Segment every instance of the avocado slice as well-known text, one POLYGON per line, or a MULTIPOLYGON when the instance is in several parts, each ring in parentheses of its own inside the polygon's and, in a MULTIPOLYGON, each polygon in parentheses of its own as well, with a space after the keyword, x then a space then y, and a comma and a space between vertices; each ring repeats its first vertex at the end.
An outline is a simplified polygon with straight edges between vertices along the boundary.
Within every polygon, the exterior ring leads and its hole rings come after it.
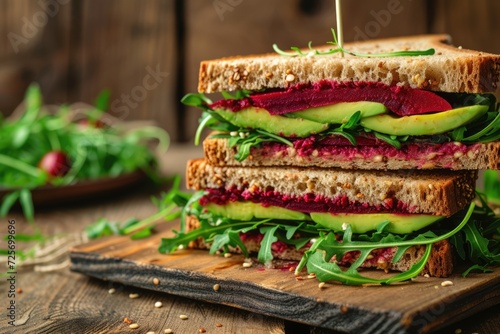
POLYGON ((364 233, 376 230, 379 224, 386 221, 390 222, 386 228, 386 231, 398 234, 407 234, 420 229, 438 221, 444 218, 444 216, 440 216, 420 214, 398 214, 382 213, 362 214, 340 213, 333 214, 331 213, 311 213, 310 216, 313 221, 321 225, 334 231, 343 231, 343 224, 350 224, 353 233, 364 233))
POLYGON ((311 220, 308 214, 279 207, 273 206, 269 206, 265 207, 260 204, 251 202, 228 202, 226 205, 220 205, 209 203, 204 207, 214 214, 237 220, 248 221, 254 218, 263 219, 271 218, 272 219, 309 221, 311 220))
POLYGON ((319 133, 328 129, 328 124, 324 124, 300 118, 289 118, 278 115, 272 115, 266 110, 261 108, 251 107, 235 112, 222 109, 214 109, 215 112, 227 121, 237 126, 244 128, 262 129, 273 134, 288 137, 307 137, 313 134, 319 133))
POLYGON ((369 117, 386 113, 389 111, 387 107, 381 103, 365 101, 360 101, 358 102, 344 102, 318 107, 311 108, 286 114, 286 116, 294 118, 301 118, 321 123, 338 124, 346 123, 355 112, 360 111, 361 115, 361 118, 369 117))
POLYGON ((411 135, 419 136, 422 135, 433 135, 447 132, 466 124, 482 116, 488 111, 489 107, 482 105, 473 105, 454 109, 447 111, 431 114, 416 115, 399 117, 387 114, 378 115, 361 119, 360 124, 364 127, 381 133, 400 136, 411 135))

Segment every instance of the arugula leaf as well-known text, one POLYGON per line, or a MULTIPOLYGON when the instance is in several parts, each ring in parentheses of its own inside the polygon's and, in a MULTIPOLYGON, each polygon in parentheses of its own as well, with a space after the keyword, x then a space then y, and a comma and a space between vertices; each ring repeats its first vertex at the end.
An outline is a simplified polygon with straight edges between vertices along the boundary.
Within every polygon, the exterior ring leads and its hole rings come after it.
POLYGON ((5 217, 15 203, 18 199, 20 195, 20 190, 16 190, 9 193, 5 195, 2 199, 2 203, 0 207, 0 217, 5 217))
POLYGON ((118 223, 109 221, 101 217, 99 220, 85 228, 85 232, 89 239, 94 239, 100 237, 112 235, 119 235, 120 233, 118 226, 118 223))
POLYGON ((101 111, 105 111, 108 110, 109 106, 109 102, 111 93, 109 89, 105 89, 101 91, 97 97, 94 104, 97 109, 101 111))
POLYGON ((488 199, 489 200, 496 203, 500 203, 500 175, 498 171, 492 170, 486 170, 483 175, 484 179, 484 191, 488 199))
POLYGON ((271 248, 274 242, 278 241, 278 238, 274 235, 279 227, 277 224, 276 226, 264 227, 260 228, 260 232, 264 235, 263 239, 261 240, 260 247, 258 254, 258 258, 259 262, 266 264, 272 261, 273 257, 271 248))
POLYGON ((252 91, 246 90, 237 90, 233 95, 228 92, 223 91, 221 94, 223 95, 224 99, 228 99, 239 100, 244 98, 250 96, 251 92, 252 91))
POLYGON ((230 246, 234 248, 238 247, 242 252, 245 257, 249 256, 248 250, 239 236, 239 232, 229 229, 222 234, 219 234, 214 236, 210 250, 210 254, 214 254, 218 249, 224 248, 228 253, 228 247, 230 246))
POLYGON ((23 212, 24 215, 28 221, 29 222, 33 223, 34 221, 34 207, 31 193, 30 189, 24 188, 20 190, 19 199, 23 212))
POLYGON ((349 267, 346 271, 342 270, 339 265, 334 262, 329 262, 322 252, 316 252, 310 256, 307 262, 307 269, 309 273, 314 273, 320 281, 337 281, 347 285, 383 284, 385 285, 409 280, 418 276, 425 266, 431 253, 432 245, 427 245, 426 250, 422 258, 407 271, 394 275, 386 279, 376 279, 364 276, 359 273, 354 266, 349 267))
POLYGON ((198 107, 204 109, 206 109, 208 104, 212 104, 212 101, 202 93, 197 94, 193 93, 188 93, 190 94, 187 94, 181 99, 181 103, 188 106, 198 107))
POLYGON ((339 53, 346 53, 354 56, 363 57, 387 57, 410 56, 417 56, 434 55, 436 50, 432 48, 425 50, 406 50, 396 51, 384 53, 370 53, 368 54, 350 51, 347 50, 339 45, 335 31, 332 27, 331 30, 333 37, 333 41, 326 42, 327 44, 331 44, 337 47, 336 48, 332 48, 325 51, 321 51, 313 49, 311 40, 308 44, 309 52, 303 52, 300 48, 292 46, 290 49, 295 52, 287 52, 280 49, 277 44, 273 44, 273 48, 275 52, 281 55, 291 57, 301 56, 328 55, 339 53))

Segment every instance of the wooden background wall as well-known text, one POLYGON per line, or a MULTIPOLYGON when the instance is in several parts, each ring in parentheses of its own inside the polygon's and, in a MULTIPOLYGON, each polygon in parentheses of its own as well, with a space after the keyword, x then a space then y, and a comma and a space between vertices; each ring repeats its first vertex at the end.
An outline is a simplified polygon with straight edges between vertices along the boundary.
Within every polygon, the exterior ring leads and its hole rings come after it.
MULTIPOLYGON (((200 112, 180 106, 179 100, 184 93, 196 90, 198 65, 201 60, 231 55, 270 52, 272 43, 277 43, 284 48, 291 46, 305 46, 310 40, 319 45, 331 39, 329 27, 335 27, 334 0, 110 0, 102 1, 80 0, 0 0, 0 110, 4 116, 9 115, 21 100, 26 87, 33 81, 39 82, 47 103, 56 103, 82 101, 91 103, 103 88, 111 89, 112 114, 124 120, 152 119, 165 128, 176 141, 191 140, 200 112)), ((500 16, 500 0, 343 0, 345 41, 360 39, 427 33, 451 33, 456 45, 500 54, 500 44, 498 20, 500 16)))

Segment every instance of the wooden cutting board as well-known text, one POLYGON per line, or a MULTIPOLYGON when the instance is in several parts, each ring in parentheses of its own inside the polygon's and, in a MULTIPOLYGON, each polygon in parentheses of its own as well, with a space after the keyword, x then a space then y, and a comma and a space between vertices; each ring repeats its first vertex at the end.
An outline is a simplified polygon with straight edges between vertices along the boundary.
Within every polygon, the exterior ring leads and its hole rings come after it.
POLYGON ((266 315, 349 333, 425 333, 468 317, 482 310, 500 303, 500 267, 488 274, 473 274, 463 279, 459 274, 443 279, 420 277, 411 282, 386 286, 372 286, 358 287, 328 284, 320 290, 317 279, 310 279, 305 275, 299 280, 288 269, 290 264, 285 263, 281 269, 271 269, 255 263, 249 269, 243 266, 244 259, 241 255, 228 258, 218 255, 209 255, 207 251, 183 250, 167 255, 157 252, 161 237, 171 236, 170 228, 176 228, 178 224, 174 222, 157 226, 158 233, 146 239, 132 240, 128 236, 102 238, 71 249, 72 270, 94 277, 133 286, 235 307, 266 315), (441 286, 445 279, 453 282, 452 286, 441 286), (159 284, 154 284, 153 278, 159 279, 159 284), (217 283, 220 289, 213 289, 217 283))

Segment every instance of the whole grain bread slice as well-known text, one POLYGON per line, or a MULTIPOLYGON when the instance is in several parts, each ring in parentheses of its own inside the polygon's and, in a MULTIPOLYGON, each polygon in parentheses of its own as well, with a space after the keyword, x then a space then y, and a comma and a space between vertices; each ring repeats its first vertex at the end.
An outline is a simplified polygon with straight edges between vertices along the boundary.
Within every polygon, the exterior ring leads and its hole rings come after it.
POLYGON ((298 199, 305 198, 338 199, 338 198, 371 207, 387 207, 391 203, 400 203, 405 206, 408 213, 432 214, 446 216, 450 216, 463 209, 471 202, 475 195, 475 184, 477 177, 477 171, 454 171, 436 170, 430 171, 402 170, 389 173, 382 171, 363 170, 349 171, 338 169, 305 168, 291 167, 222 167, 212 166, 206 159, 188 160, 186 173, 187 187, 196 190, 211 188, 216 189, 223 188, 229 190, 237 189, 239 193, 245 192, 246 196, 250 198, 255 194, 262 192, 272 192, 277 195, 283 195, 298 199))
MULTIPOLYGON (((371 259, 366 261, 362 266, 364 268, 372 268, 385 270, 404 271, 408 270, 421 259, 425 251, 426 246, 421 245, 410 247, 405 251, 400 260, 394 263, 391 260, 397 250, 394 248, 386 249, 383 255, 377 256, 376 252, 373 254, 371 259)), ((446 277, 452 274, 454 265, 453 248, 448 240, 444 240, 432 245, 432 249, 431 254, 423 270, 420 274, 422 275, 427 274, 434 277, 446 277)), ((272 250, 274 259, 296 261, 300 261, 304 253, 309 248, 305 247, 298 249, 292 247, 280 247, 280 251, 272 250)), ((243 242, 249 253, 254 254, 258 253, 260 246, 259 239, 251 238, 246 238, 243 242)), ((189 247, 195 249, 210 249, 211 244, 206 242, 203 238, 200 238, 190 243, 189 247)), ((196 217, 192 216, 188 216, 186 222, 187 232, 197 229, 200 225, 196 217)), ((232 253, 241 254, 241 249, 229 247, 232 253)), ((352 264, 357 259, 354 255, 344 265, 352 264)))
POLYGON ((404 145, 402 149, 397 149, 385 146, 354 146, 350 145, 325 148, 320 145, 315 149, 305 150, 298 150, 285 144, 271 143, 261 143, 259 147, 253 147, 248 158, 242 161, 236 160, 237 147, 229 145, 228 139, 222 138, 212 138, 210 134, 203 142, 205 158, 214 166, 233 166, 244 167, 267 166, 288 166, 354 169, 390 170, 411 169, 440 169, 463 170, 484 170, 489 169, 500 170, 500 142, 480 143, 469 145, 458 143, 430 144, 432 145, 416 144, 411 147, 404 145))
POLYGON ((316 82, 321 80, 379 82, 389 85, 394 85, 438 91, 476 93, 495 92, 500 76, 500 55, 458 48, 452 45, 450 35, 422 35, 365 41, 345 44, 345 49, 355 52, 372 54, 406 50, 426 50, 434 47, 436 54, 427 56, 367 57, 335 54, 298 57, 283 56, 276 53, 232 57, 203 61, 200 65, 198 88, 199 92, 211 93, 223 91, 248 90, 254 91, 269 88, 285 88, 292 84, 316 82))

